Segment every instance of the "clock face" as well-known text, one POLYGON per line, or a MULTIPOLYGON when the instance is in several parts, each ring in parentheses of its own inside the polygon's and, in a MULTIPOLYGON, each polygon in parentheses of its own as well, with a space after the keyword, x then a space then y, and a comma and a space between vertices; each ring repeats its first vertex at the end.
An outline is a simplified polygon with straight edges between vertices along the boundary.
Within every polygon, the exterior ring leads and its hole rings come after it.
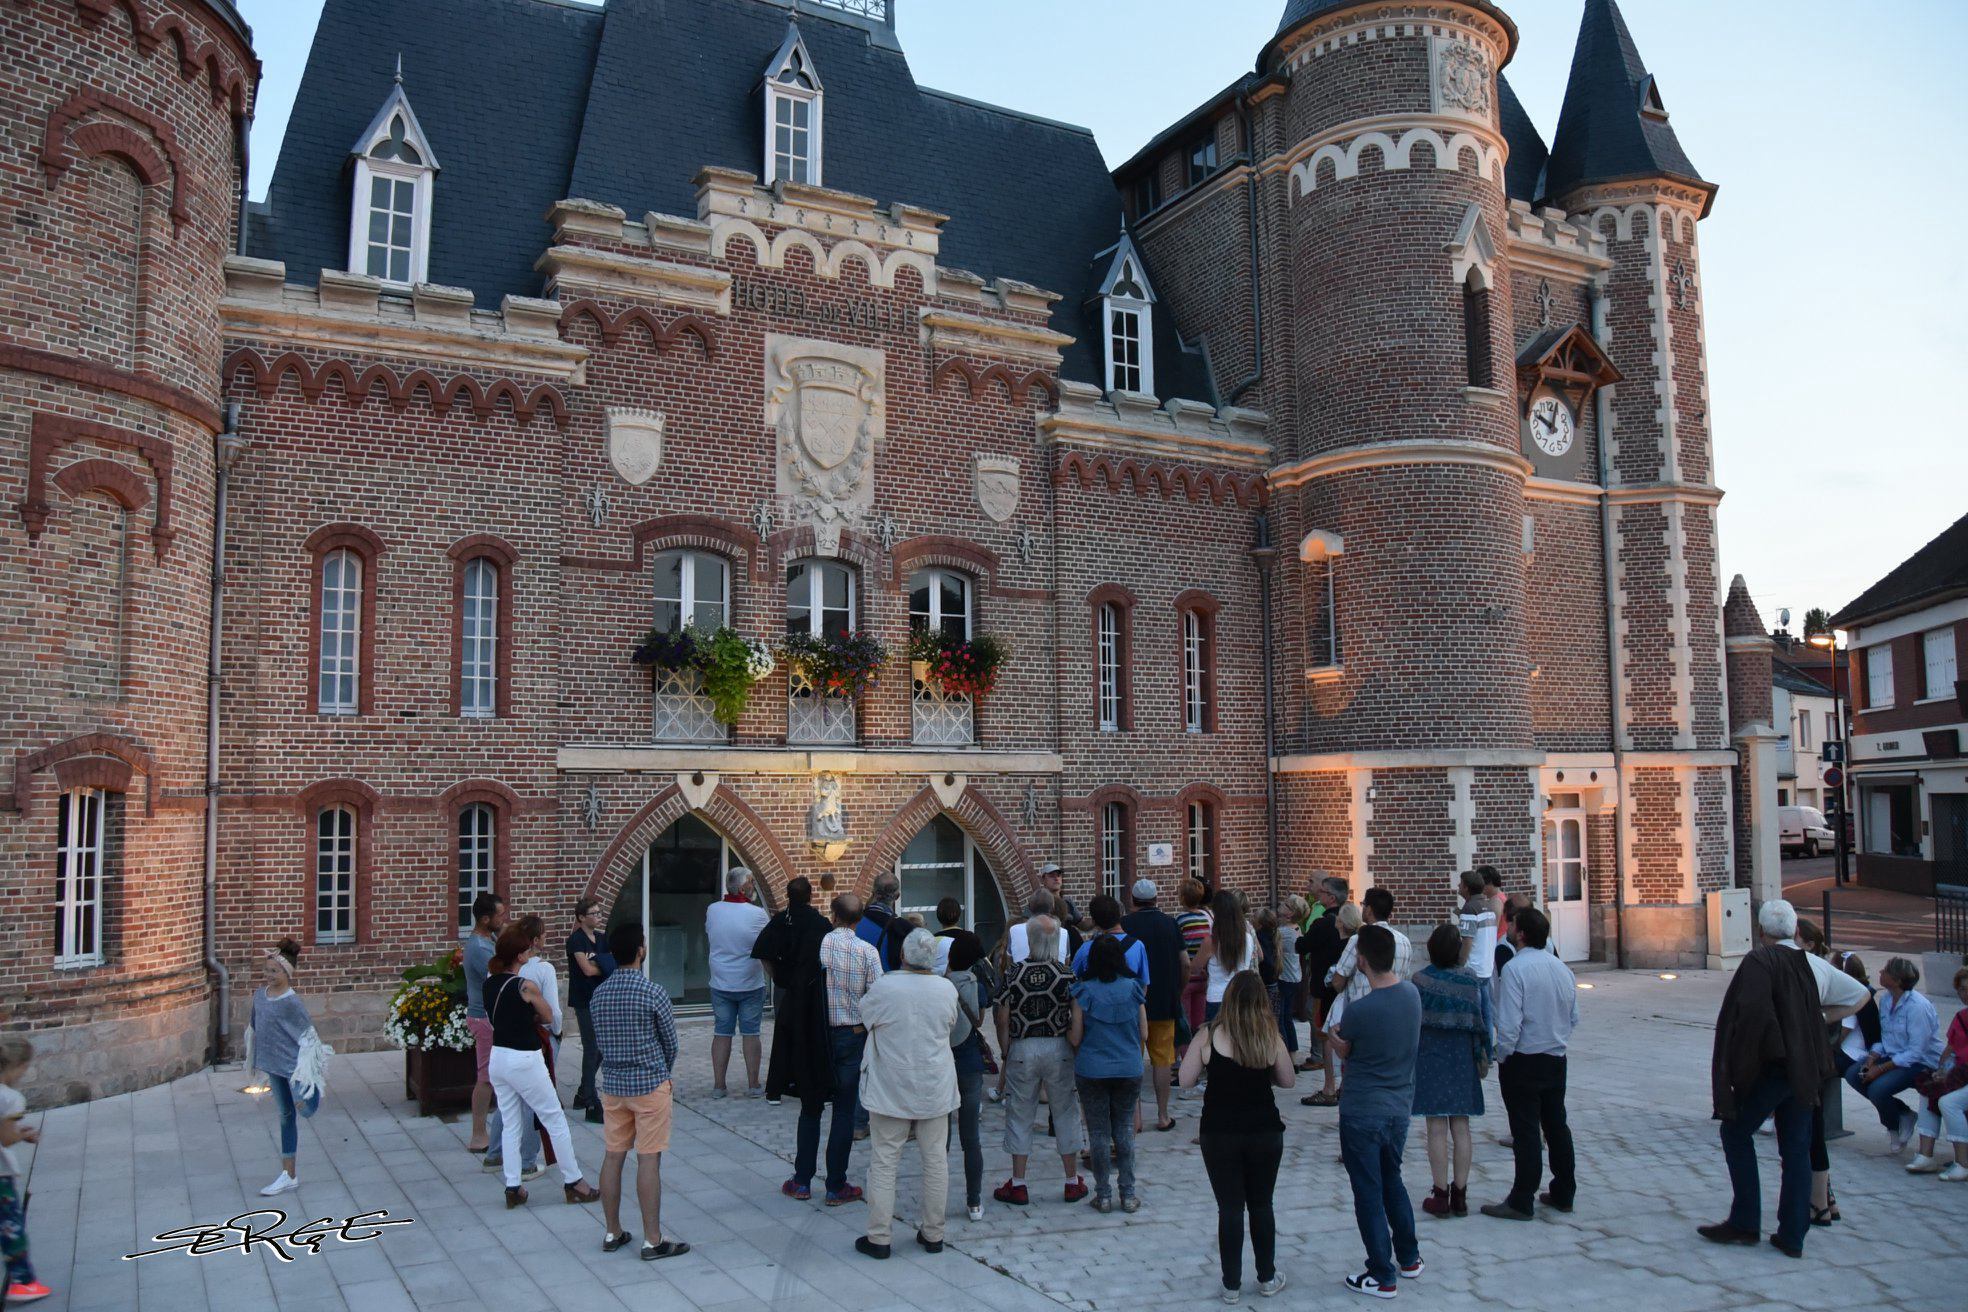
POLYGON ((1531 438, 1542 451, 1551 456, 1562 456, 1571 449, 1575 438, 1575 422, 1570 409, 1562 400, 1554 396, 1546 395, 1535 400, 1530 411, 1528 423, 1531 438))

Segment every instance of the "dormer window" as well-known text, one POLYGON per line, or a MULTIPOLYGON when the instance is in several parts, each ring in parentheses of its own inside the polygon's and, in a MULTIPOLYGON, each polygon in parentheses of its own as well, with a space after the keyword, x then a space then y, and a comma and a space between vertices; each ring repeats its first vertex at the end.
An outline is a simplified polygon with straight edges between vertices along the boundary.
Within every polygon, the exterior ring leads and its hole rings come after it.
POLYGON ((1218 151, 1214 127, 1212 126, 1206 136, 1194 142, 1188 153, 1188 185, 1193 186, 1205 181, 1218 170, 1218 151))
POLYGON ((1104 376, 1107 390, 1154 394, 1152 308, 1155 299, 1139 255, 1130 238, 1125 233, 1114 251, 1108 274, 1099 292, 1104 340, 1104 376))
POLYGON ((400 68, 394 88, 351 151, 354 162, 348 269, 401 287, 427 281, 430 220, 434 182, 439 167, 403 90, 400 68))
POLYGON ((789 24, 786 40, 768 66, 763 80, 765 136, 763 178, 768 186, 778 181, 822 186, 822 85, 795 24, 789 24))

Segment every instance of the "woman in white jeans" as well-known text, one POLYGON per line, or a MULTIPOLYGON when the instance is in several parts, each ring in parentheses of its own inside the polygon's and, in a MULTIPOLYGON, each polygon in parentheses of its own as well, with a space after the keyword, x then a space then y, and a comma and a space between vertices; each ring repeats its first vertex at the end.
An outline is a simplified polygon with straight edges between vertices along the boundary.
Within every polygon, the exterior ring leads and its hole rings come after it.
POLYGON ((502 1145, 506 1207, 524 1206, 529 1196, 521 1184, 520 1138, 523 1119, 536 1116, 549 1135, 563 1179, 566 1202, 577 1204, 597 1202, 600 1192, 584 1181, 563 1111, 543 1054, 542 1030, 553 1021, 554 1010, 535 984, 519 973, 533 953, 537 937, 522 924, 509 925, 501 934, 489 966, 484 998, 494 1037, 488 1072, 498 1102, 503 1129, 502 1145))
MULTIPOLYGON (((1968 1072, 1968 1008, 1956 1014, 1949 1027, 1941 1066, 1936 1075, 1942 1083, 1960 1085, 1938 1097, 1938 1113, 1926 1096, 1918 1096, 1917 1112, 1918 1155, 1905 1167, 1912 1174, 1939 1173, 1942 1180, 1950 1182, 1968 1182, 1968 1084, 1958 1072, 1968 1072), (1935 1140, 1944 1125, 1955 1159, 1944 1171, 1935 1155, 1935 1140)), ((1954 974, 1953 985, 1958 996, 1968 1007, 1968 967, 1962 967, 1954 974)))

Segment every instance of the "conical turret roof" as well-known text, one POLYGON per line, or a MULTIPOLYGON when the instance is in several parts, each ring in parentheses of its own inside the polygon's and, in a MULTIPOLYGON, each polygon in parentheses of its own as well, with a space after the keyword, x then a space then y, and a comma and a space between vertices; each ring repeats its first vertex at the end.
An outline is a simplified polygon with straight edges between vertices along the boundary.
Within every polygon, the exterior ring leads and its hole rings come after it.
POLYGON ((1678 142, 1659 90, 1639 54, 1615 0, 1587 0, 1558 127, 1551 148, 1544 194, 1554 200, 1582 186, 1631 178, 1666 177, 1708 187, 1678 142))

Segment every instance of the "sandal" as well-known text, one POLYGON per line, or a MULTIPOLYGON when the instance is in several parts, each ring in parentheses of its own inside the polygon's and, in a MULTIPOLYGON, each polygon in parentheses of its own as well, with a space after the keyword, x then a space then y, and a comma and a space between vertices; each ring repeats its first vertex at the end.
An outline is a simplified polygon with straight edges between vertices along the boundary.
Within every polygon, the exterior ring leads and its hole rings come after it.
POLYGON ((1810 1223, 1814 1226, 1828 1226, 1840 1219, 1833 1205, 1820 1208, 1814 1206, 1811 1210, 1810 1223))
POLYGON ((1322 1091, 1300 1098, 1301 1106, 1329 1107, 1337 1106, 1339 1101, 1338 1094, 1322 1091))
POLYGON ((1176 1121, 1172 1118, 1164 1122, 1158 1122, 1155 1128, 1158 1132, 1169 1132, 1175 1129, 1176 1125, 1176 1121))
POLYGON ((687 1243, 671 1240, 666 1240, 654 1245, 645 1243, 640 1250, 640 1258, 645 1261, 660 1260, 686 1254, 691 1250, 687 1243))
POLYGON ((591 1204, 600 1200, 601 1195, 598 1189, 584 1181, 580 1181, 575 1184, 564 1186, 565 1201, 570 1204, 591 1204))

